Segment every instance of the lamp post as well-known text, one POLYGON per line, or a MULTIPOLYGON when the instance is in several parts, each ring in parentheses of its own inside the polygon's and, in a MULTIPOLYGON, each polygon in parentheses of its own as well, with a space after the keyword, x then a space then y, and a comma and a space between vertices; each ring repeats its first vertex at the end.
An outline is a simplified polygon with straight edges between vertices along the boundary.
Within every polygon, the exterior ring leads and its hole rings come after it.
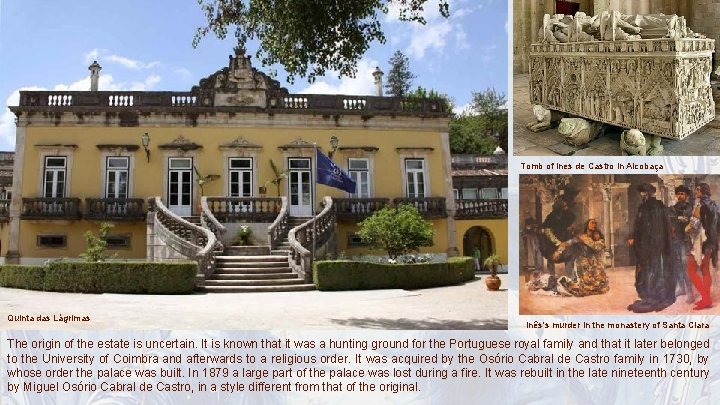
POLYGON ((142 145, 146 153, 147 161, 149 164, 150 154, 149 145, 150 141, 150 137, 148 133, 146 131, 141 137, 141 139, 142 145))
POLYGON ((334 154, 338 148, 339 140, 337 136, 333 135, 330 139, 330 146, 331 148, 328 154, 328 158, 332 159, 334 154))

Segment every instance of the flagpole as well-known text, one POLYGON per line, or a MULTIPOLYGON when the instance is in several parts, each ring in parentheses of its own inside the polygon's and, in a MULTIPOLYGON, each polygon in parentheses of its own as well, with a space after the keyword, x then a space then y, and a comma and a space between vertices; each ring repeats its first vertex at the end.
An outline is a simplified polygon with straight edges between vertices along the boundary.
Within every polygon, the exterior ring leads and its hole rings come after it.
POLYGON ((314 154, 313 159, 313 172, 312 187, 313 193, 311 199, 312 225, 312 262, 314 263, 315 259, 316 241, 316 235, 315 212, 315 206, 317 178, 317 164, 318 150, 317 143, 313 143, 314 154))

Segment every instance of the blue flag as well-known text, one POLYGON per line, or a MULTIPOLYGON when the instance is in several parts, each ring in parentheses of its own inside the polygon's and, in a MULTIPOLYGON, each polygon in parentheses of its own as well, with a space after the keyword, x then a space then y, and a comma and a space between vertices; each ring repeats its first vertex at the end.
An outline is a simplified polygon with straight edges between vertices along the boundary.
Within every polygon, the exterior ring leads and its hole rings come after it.
POLYGON ((355 193, 356 187, 356 182, 351 179, 349 175, 338 167, 332 160, 317 149, 316 150, 316 161, 317 183, 340 189, 350 193, 355 193))

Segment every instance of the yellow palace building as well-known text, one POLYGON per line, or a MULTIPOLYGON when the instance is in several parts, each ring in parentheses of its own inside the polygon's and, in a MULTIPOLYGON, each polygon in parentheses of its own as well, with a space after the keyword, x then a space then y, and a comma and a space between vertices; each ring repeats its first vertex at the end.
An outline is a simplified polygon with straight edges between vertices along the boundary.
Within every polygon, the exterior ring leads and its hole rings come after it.
POLYGON ((292 270, 308 282, 311 258, 369 254, 356 235, 358 222, 383 206, 411 203, 434 225, 435 239, 422 252, 456 255, 464 235, 457 235, 448 134, 449 113, 441 100, 382 97, 382 71, 374 72, 378 95, 370 96, 292 94, 254 67, 243 49, 237 49, 226 67, 203 79, 188 92, 98 91, 99 64, 91 64, 91 91, 21 91, 19 105, 9 107, 17 117, 16 147, 8 224, 2 228, 1 254, 7 263, 31 264, 62 257, 75 258, 86 249, 85 231, 97 232, 100 222, 113 222, 107 245, 117 259, 144 260, 198 259, 202 273, 210 278, 220 264, 224 246, 226 256, 252 254, 264 257, 287 256, 292 270), (315 183, 315 147, 327 155, 356 181, 357 187, 353 194, 315 183), (228 253, 226 248, 234 245, 241 225, 250 228, 255 246, 228 253))

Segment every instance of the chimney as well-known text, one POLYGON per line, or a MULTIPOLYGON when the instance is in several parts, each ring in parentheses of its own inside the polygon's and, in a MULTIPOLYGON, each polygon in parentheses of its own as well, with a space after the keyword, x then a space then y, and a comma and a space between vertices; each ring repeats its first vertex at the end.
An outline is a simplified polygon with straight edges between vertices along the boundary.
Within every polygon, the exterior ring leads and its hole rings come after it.
POLYGON ((87 68, 91 71, 90 77, 91 83, 90 87, 90 91, 98 91, 99 75, 100 70, 102 69, 101 66, 96 62, 98 61, 93 61, 93 63, 87 68))
POLYGON ((372 74, 375 80, 374 83, 376 87, 376 96, 381 97, 383 96, 383 92, 382 88, 383 88, 382 78, 384 73, 378 68, 380 67, 376 67, 375 71, 372 74))

